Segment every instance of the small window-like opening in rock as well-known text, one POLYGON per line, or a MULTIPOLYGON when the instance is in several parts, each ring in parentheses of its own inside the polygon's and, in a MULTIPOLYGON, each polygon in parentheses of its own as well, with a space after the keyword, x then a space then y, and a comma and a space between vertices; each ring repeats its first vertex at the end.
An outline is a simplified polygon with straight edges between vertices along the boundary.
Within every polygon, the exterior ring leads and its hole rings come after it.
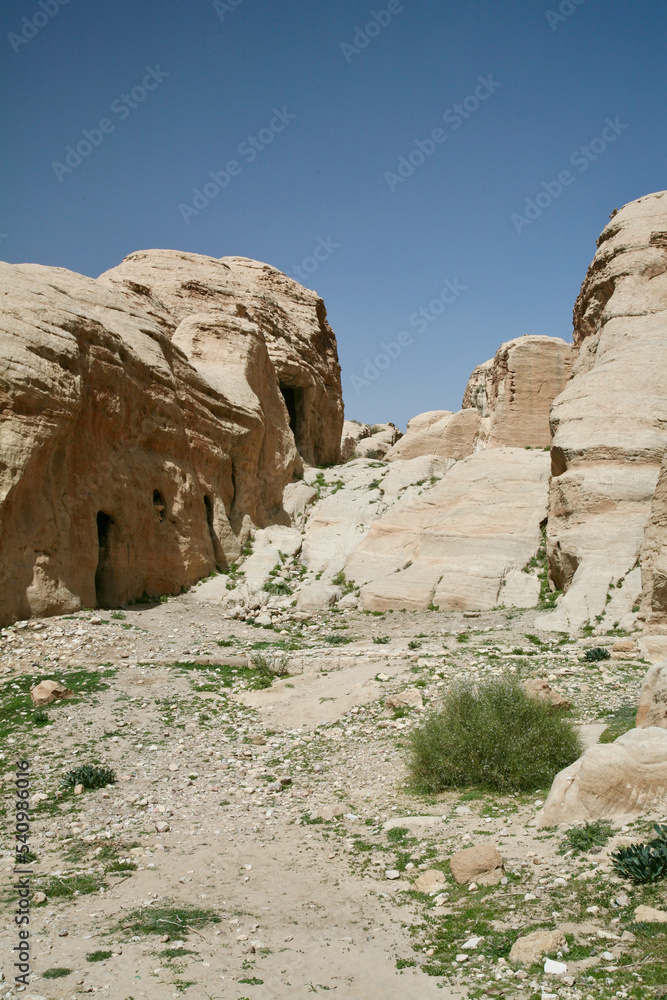
POLYGON ((290 429, 291 429, 296 438, 297 430, 297 407, 299 390, 287 385, 280 384, 280 390, 284 400, 288 412, 290 429))
POLYGON ((153 504, 160 521, 163 521, 165 517, 165 506, 163 498, 160 492, 157 489, 153 491, 153 504))

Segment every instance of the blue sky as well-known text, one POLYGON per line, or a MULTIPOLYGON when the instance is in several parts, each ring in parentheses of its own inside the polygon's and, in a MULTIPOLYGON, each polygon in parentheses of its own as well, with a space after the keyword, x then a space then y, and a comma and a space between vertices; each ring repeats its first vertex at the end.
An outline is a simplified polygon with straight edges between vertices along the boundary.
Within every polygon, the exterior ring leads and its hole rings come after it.
POLYGON ((36 261, 96 276, 136 249, 166 247, 213 255, 253 256, 292 274, 297 266, 324 299, 338 340, 347 417, 400 424, 424 409, 458 409, 469 373, 505 340, 527 333, 571 337, 571 310, 600 233, 614 207, 667 186, 666 6, 657 2, 439 0, 289 0, 140 0, 16 0, 0 14, 0 44, 5 152, 0 217, 0 255, 11 262, 36 261))

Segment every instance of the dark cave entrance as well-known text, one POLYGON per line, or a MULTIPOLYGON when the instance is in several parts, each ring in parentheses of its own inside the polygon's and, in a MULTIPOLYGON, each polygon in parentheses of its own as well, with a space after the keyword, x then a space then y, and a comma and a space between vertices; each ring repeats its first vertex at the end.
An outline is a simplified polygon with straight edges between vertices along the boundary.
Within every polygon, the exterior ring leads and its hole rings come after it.
POLYGON ((114 522, 112 516, 100 510, 97 515, 98 561, 95 576, 96 603, 98 607, 108 607, 112 601, 112 596, 110 590, 112 572, 111 557, 111 539, 114 522))
POLYGON ((297 388, 280 383, 279 387, 287 409, 289 418, 289 424, 296 441, 298 436, 302 390, 297 388))

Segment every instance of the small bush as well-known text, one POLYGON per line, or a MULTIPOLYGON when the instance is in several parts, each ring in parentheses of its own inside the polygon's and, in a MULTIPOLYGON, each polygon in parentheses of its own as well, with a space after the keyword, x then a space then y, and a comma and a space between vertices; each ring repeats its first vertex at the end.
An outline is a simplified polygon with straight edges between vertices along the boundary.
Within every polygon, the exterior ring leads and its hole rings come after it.
POLYGON ((628 847, 620 848, 612 854, 612 863, 615 870, 618 875, 638 883, 652 883, 667 878, 667 826, 655 823, 656 838, 645 844, 633 844, 628 847))
POLYGON ((289 659, 285 656, 275 657, 271 660, 261 654, 257 653, 252 655, 251 659, 253 668, 255 673, 251 679, 250 686, 254 689, 262 689, 270 687, 275 677, 280 677, 289 676, 289 659))
POLYGON ((74 788, 78 783, 89 789, 95 789, 104 787, 115 782, 117 777, 112 769, 86 764, 67 772, 62 780, 62 783, 65 787, 74 788))
POLYGON ((390 637, 374 637, 372 641, 373 641, 374 644, 387 644, 391 641, 390 637))
POLYGON ((506 675, 475 685, 469 681, 460 682, 450 689, 440 710, 432 713, 411 735, 409 768, 416 789, 426 793, 436 793, 451 787, 479 785, 499 791, 531 791, 547 786, 558 771, 571 764, 583 752, 580 738, 568 720, 557 714, 550 705, 528 697, 516 677, 506 675))
POLYGON ((416 650, 421 648, 422 647, 422 643, 415 640, 411 640, 408 644, 408 648, 412 650, 416 650))
POLYGON ((59 967, 53 967, 42 972, 42 977, 48 979, 53 979, 65 977, 71 974, 71 970, 69 968, 59 967))
POLYGON ((601 647, 591 647, 584 652, 584 660, 588 662, 596 662, 606 660, 610 658, 610 651, 601 647))
POLYGON ((107 950, 99 950, 92 953, 88 953, 86 956, 86 961, 93 963, 97 962, 104 961, 112 957, 112 952, 107 950))
POLYGON ((575 853, 585 852, 596 846, 604 846, 613 833, 613 829, 610 822, 599 820, 592 822, 587 822, 582 826, 575 826, 565 832, 566 840, 560 853, 570 848, 575 853))

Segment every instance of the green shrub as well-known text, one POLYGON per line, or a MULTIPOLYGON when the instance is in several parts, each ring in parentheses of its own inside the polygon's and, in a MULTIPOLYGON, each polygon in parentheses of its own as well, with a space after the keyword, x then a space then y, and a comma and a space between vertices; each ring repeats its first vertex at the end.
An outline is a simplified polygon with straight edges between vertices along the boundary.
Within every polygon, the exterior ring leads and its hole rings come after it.
POLYGON ((633 844, 628 847, 623 847, 612 853, 612 863, 615 870, 618 875, 638 883, 652 883, 667 878, 667 825, 655 824, 656 838, 645 844, 633 844))
POLYGON ((251 660, 254 673, 250 680, 250 687, 257 690, 270 687, 273 681, 277 677, 289 676, 289 661, 286 656, 276 657, 269 659, 260 653, 256 653, 251 656, 251 660))
POLYGON ((387 644, 391 641, 390 637, 373 637, 373 644, 387 644))
POLYGON ((111 769, 87 764, 78 767, 66 773, 61 783, 66 787, 74 788, 78 783, 89 789, 94 789, 104 787, 109 784, 115 783, 116 779, 115 772, 111 769))
POLYGON ((600 820, 592 822, 587 822, 582 826, 574 826, 565 832, 566 840, 560 852, 569 849, 576 853, 586 852, 592 847, 605 845, 614 832, 610 822, 600 820))
POLYGON ((606 660, 610 658, 610 651, 601 647, 591 647, 584 652, 584 660, 588 662, 596 662, 606 660))
POLYGON ((409 768, 416 789, 426 793, 436 793, 451 787, 478 785, 501 791, 531 791, 547 786, 558 771, 571 764, 583 752, 580 739, 569 721, 556 713, 550 705, 528 697, 517 678, 509 674, 474 685, 471 681, 461 681, 450 689, 440 710, 434 712, 411 734, 409 768))

